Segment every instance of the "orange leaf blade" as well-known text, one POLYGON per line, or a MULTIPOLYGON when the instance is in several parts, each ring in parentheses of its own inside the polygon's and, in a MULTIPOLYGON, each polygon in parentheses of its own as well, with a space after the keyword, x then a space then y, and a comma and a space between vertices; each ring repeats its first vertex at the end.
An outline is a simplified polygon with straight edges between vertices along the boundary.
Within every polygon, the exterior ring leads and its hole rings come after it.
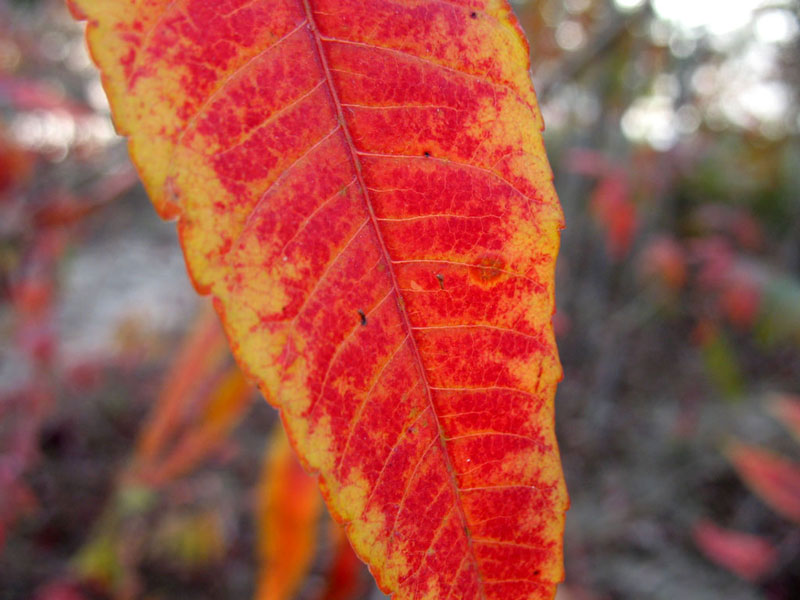
POLYGON ((151 485, 162 485, 194 469, 206 458, 216 451, 245 414, 254 397, 254 390, 236 365, 231 364, 229 351, 219 321, 209 305, 201 313, 195 324, 185 337, 177 356, 168 373, 161 393, 141 431, 134 460, 133 473, 151 485))
POLYGON ((327 580, 322 592, 318 597, 318 600, 355 600, 363 595, 362 584, 360 576, 363 565, 353 551, 347 539, 341 526, 332 521, 330 529, 333 548, 333 557, 327 573, 327 580))
POLYGON ((213 294, 239 361, 277 406, 306 467, 318 473, 326 500, 382 587, 399 598, 551 598, 563 575, 561 542, 567 499, 553 428, 553 396, 561 373, 552 330, 554 267, 562 219, 540 135, 541 121, 528 72, 528 50, 506 0, 222 0, 218 2, 149 0, 74 0, 77 13, 89 19, 87 37, 103 75, 118 128, 130 138, 131 154, 161 215, 179 217, 179 233, 197 289, 213 294))
POLYGON ((260 561, 258 589, 255 596, 256 600, 290 600, 295 597, 304 578, 308 575, 316 549, 317 527, 322 508, 316 482, 305 473, 292 452, 284 431, 278 426, 268 447, 261 481, 259 485, 257 516, 259 527, 259 553, 260 561))

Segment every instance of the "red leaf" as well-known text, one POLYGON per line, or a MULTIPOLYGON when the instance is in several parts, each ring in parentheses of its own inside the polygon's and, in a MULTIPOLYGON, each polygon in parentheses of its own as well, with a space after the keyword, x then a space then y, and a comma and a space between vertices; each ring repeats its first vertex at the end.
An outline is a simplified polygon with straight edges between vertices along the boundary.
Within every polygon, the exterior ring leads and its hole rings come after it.
POLYGON ((567 168, 573 172, 599 178, 590 200, 590 208, 593 216, 606 235, 608 255, 617 260, 621 259, 629 252, 638 223, 637 209, 631 198, 631 187, 628 175, 625 169, 615 166, 611 160, 599 152, 583 148, 572 150, 567 159, 567 168))
POLYGON ((34 161, 33 156, 22 149, 12 140, 0 121, 0 202, 2 202, 7 192, 15 186, 25 183, 29 178, 33 171, 34 161))
POLYGON ((778 396, 779 397, 772 401, 770 407, 771 411, 775 416, 792 434, 800 442, 800 397, 789 395, 778 396))
POLYGON ((630 249, 637 226, 638 217, 635 205, 631 202, 629 185, 623 173, 616 171, 601 179, 593 192, 590 203, 591 210, 597 222, 605 230, 608 254, 617 261, 626 256, 630 249))
POLYGON ((203 312, 184 341, 178 357, 169 372, 162 392, 154 406, 140 435, 134 462, 134 475, 155 486, 162 485, 190 471, 215 451, 246 412, 254 395, 252 387, 231 360, 219 322, 209 309, 203 312))
POLYGON ((120 131, 130 137, 130 152, 160 214, 176 218, 190 273, 198 289, 213 296, 238 360, 277 407, 306 468, 317 473, 330 508, 385 590, 405 598, 551 599, 562 576, 562 532, 567 499, 553 428, 553 396, 561 374, 552 329, 554 265, 562 219, 540 135, 542 122, 530 81, 528 48, 506 0, 119 0, 74 0, 76 13, 88 18, 87 36, 120 131))
POLYGON ((39 587, 33 595, 33 600, 86 600, 87 597, 82 593, 76 584, 68 580, 57 580, 39 587))
POLYGON ((759 290, 757 288, 747 285, 732 285, 723 290, 720 300, 720 305, 723 313, 729 320, 732 324, 744 329, 749 328, 754 322, 757 316, 759 309, 761 297, 759 290))
POLYGON ((800 524, 800 465, 773 453, 760 448, 739 443, 735 443, 728 448, 727 454, 739 474, 748 486, 767 504, 783 516, 800 524))
POLYGON ((331 529, 334 548, 334 557, 327 575, 326 585, 323 592, 318 600, 355 600, 363 595, 361 576, 363 565, 355 554, 347 539, 341 526, 335 523, 331 523, 331 529))
POLYGON ((191 396, 203 384, 200 380, 217 367, 220 361, 224 359, 226 353, 223 334, 211 310, 204 310, 200 315, 184 340, 178 355, 168 371, 161 393, 154 410, 149 417, 140 434, 137 450, 138 461, 154 461, 182 427, 191 396))
POLYGON ((675 239, 665 236, 660 236, 651 240, 643 250, 640 267, 642 274, 649 279, 654 279, 670 290, 677 291, 681 289, 686 282, 687 277, 686 254, 682 247, 675 239))
POLYGON ((778 557, 777 549, 767 540, 761 537, 723 529, 708 520, 701 520, 694 526, 693 535, 696 543, 700 549, 710 560, 743 578, 752 581, 758 581, 766 575, 775 567, 778 557))

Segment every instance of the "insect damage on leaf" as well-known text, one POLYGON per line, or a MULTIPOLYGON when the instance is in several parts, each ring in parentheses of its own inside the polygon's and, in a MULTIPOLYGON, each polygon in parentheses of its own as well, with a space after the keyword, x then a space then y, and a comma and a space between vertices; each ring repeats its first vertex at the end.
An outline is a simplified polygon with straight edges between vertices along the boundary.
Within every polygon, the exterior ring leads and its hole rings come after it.
POLYGON ((528 48, 506 0, 118 0, 71 0, 76 14, 88 20, 87 37, 121 133, 129 136, 130 151, 155 206, 164 217, 175 217, 192 279, 200 292, 212 294, 239 362, 276 406, 306 469, 317 473, 326 502, 382 588, 398 599, 551 599, 562 576, 562 532, 567 499, 553 427, 555 386, 561 375, 552 329, 554 267, 562 219, 540 135, 542 122, 529 77, 528 48))

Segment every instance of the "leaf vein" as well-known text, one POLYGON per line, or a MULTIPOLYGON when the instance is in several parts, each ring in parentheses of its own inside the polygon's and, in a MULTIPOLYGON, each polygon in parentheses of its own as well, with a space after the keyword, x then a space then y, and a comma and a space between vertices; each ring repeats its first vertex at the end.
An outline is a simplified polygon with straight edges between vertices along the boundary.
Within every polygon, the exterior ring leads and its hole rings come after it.
POLYGON ((495 219, 502 220, 502 216, 490 214, 484 215, 462 215, 447 213, 431 213, 433 214, 428 214, 409 217, 382 217, 375 219, 380 222, 404 222, 436 218, 448 218, 471 219, 481 220, 482 219, 495 219))
MULTIPOLYGON (((420 412, 420 413, 409 426, 405 428, 403 432, 398 437, 384 460, 383 465, 376 479, 376 483, 365 503, 365 507, 369 505, 374 495, 378 488, 380 480, 385 472, 389 462, 401 444, 406 438, 410 432, 410 429, 416 425, 424 414, 428 412, 431 408, 428 408, 420 412)), ((421 378, 417 384, 410 389, 411 392, 422 383, 421 378)))
MULTIPOLYGON (((324 394, 334 364, 338 360, 343 349, 357 333, 363 329, 362 325, 358 322, 337 345, 333 355, 328 363, 321 387, 318 395, 305 412, 306 415, 310 415, 313 411, 314 407, 324 394)), ((376 310, 393 294, 394 290, 392 289, 387 294, 365 313, 365 316, 369 316, 376 310)))
MULTIPOLYGON (((334 84, 333 79, 323 47, 324 36, 319 31, 314 18, 310 0, 303 1, 310 27, 317 43, 318 56, 328 82, 330 94, 347 143, 351 151, 353 163, 364 197, 365 204, 381 250, 386 261, 393 288, 397 295, 398 299, 402 299, 396 275, 392 267, 391 257, 378 224, 363 175, 358 151, 347 126, 337 89, 334 84)), ((450 480, 450 485, 454 493, 461 521, 468 532, 468 522, 458 494, 458 487, 452 463, 449 457, 443 437, 443 430, 437 416, 420 351, 413 336, 409 317, 406 311, 400 307, 400 316, 412 342, 412 349, 420 375, 425 387, 425 394, 437 429, 432 444, 438 439, 440 449, 450 480)), ((467 543, 477 571, 482 600, 487 600, 475 554, 471 544, 471 540, 467 534, 467 543)))
POLYGON ((445 163, 473 169, 481 171, 492 176, 509 187, 513 191, 518 194, 527 201, 532 203, 537 201, 525 193, 497 172, 489 168, 467 162, 457 161, 452 160, 442 157, 419 155, 413 155, 378 152, 365 152, 359 151, 358 153, 362 156, 381 158, 396 159, 434 160, 445 163))
POLYGON ((418 326, 411 328, 414 330, 419 330, 423 331, 428 330, 447 330, 470 329, 482 329, 496 331, 518 335, 535 341, 541 344, 541 338, 535 335, 526 333, 515 329, 487 324, 457 324, 455 325, 418 326))
MULTIPOLYGON (((441 259, 404 259, 400 260, 392 260, 392 264, 416 264, 425 263, 446 264, 471 268, 490 268, 470 263, 441 259)), ((541 283, 529 276, 510 270, 491 267, 491 270, 494 271, 527 280, 537 285, 537 287, 542 287, 541 283)))
MULTIPOLYGON (((232 80, 248 68, 257 60, 264 56, 303 27, 308 21, 303 21, 299 25, 264 49, 253 56, 226 76, 212 93, 197 108, 178 133, 172 153, 169 159, 170 165, 168 172, 172 172, 172 161, 176 148, 181 144, 187 132, 194 126, 197 121, 213 103, 225 90, 232 80)), ((284 112, 297 104, 319 87, 325 81, 323 80, 286 106, 282 107, 267 117, 259 127, 271 121, 273 117, 284 112)))
POLYGON ((484 84, 502 89, 514 96, 535 115, 535 113, 530 103, 523 98, 518 91, 506 83, 491 80, 481 75, 464 71, 400 49, 383 46, 372 43, 319 35, 320 39, 325 42, 359 46, 371 49, 395 54, 415 60, 438 69, 444 70, 458 75, 475 79, 484 84))
POLYGON ((282 255, 288 247, 305 229, 317 214, 344 190, 350 187, 356 180, 354 176, 353 179, 340 190, 333 193, 312 211, 308 216, 303 219, 295 233, 291 237, 282 247, 278 253, 278 255, 282 255))
MULTIPOLYGON (((350 443, 355 432, 357 426, 363 414, 363 410, 369 400, 374 389, 377 386, 386 370, 393 361, 408 339, 410 339, 407 334, 396 347, 379 371, 369 389, 365 392, 353 418, 348 425, 349 433, 343 450, 333 470, 338 470, 349 448, 350 443)), ((401 404, 414 388, 409 388, 398 402, 401 404)))
POLYGON ((305 159, 335 133, 339 130, 340 126, 338 124, 322 137, 311 145, 297 158, 289 165, 285 167, 278 177, 272 182, 267 187, 261 194, 245 220, 242 230, 237 237, 233 245, 236 245, 242 233, 250 226, 255 215, 266 200, 269 194, 275 186, 283 182, 289 174, 299 163, 305 159))

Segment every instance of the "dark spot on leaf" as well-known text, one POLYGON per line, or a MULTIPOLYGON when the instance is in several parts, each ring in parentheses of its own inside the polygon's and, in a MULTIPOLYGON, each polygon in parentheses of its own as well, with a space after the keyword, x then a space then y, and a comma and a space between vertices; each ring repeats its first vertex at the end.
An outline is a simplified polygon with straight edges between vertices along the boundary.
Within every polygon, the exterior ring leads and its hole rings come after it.
POLYGON ((429 151, 425 151, 424 154, 425 157, 430 157, 431 155, 429 151))
POLYGON ((473 19, 476 19, 478 15, 477 16, 477 12, 474 11, 470 13, 470 17, 473 19))
POLYGON ((360 316, 361 320, 361 325, 366 327, 367 323, 367 318, 366 313, 362 310, 360 309, 357 311, 360 316))
POLYGON ((436 277, 442 290, 444 290, 444 276, 441 274, 436 274, 436 277))

